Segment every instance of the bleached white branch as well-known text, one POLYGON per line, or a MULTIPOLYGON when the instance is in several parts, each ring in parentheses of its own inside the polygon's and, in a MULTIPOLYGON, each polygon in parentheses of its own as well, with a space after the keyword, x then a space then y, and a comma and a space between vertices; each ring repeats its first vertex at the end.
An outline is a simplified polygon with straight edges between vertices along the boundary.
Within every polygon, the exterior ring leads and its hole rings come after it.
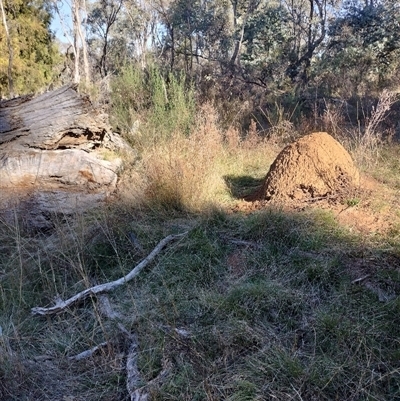
POLYGON ((127 375, 127 383, 126 385, 131 401, 145 401, 148 399, 148 395, 146 391, 141 391, 143 387, 141 375, 139 371, 137 362, 138 358, 138 343, 136 335, 131 334, 130 337, 131 341, 127 355, 126 367, 127 375))
POLYGON ((126 366, 127 376, 127 390, 130 397, 130 401, 148 401, 150 396, 150 389, 161 385, 171 372, 172 368, 172 362, 168 359, 163 359, 163 369, 154 379, 146 383, 143 382, 142 377, 139 371, 137 362, 138 360, 138 347, 137 336, 130 334, 130 338, 131 342, 127 356, 126 366))
POLYGON ((122 318, 121 314, 115 311, 114 310, 111 305, 110 301, 107 295, 103 294, 98 297, 98 300, 99 310, 102 315, 111 320, 115 320, 120 319, 122 318))
POLYGON ((351 284, 358 284, 370 277, 370 274, 366 274, 368 275, 363 276, 352 281, 351 284))
POLYGON ((187 234, 187 232, 181 233, 183 234, 170 235, 161 240, 148 256, 144 259, 133 269, 126 275, 114 281, 94 286, 82 291, 70 298, 64 301, 60 299, 56 301, 55 305, 47 308, 43 307, 35 307, 30 310, 33 315, 49 315, 58 313, 78 302, 82 301, 91 296, 111 291, 120 286, 130 281, 140 273, 142 269, 148 265, 160 252, 168 243, 179 238, 181 238, 187 234))
POLYGON ((86 350, 74 356, 68 358, 71 360, 75 361, 79 361, 90 357, 94 354, 100 349, 108 345, 109 344, 108 340, 107 342, 104 342, 88 350, 86 350))

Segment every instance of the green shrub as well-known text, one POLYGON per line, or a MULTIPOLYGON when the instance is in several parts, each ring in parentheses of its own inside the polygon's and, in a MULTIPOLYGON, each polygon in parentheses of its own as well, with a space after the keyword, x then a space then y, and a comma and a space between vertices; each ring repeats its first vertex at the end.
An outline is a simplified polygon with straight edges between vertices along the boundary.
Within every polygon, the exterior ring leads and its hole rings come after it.
POLYGON ((194 121, 195 107, 194 91, 192 87, 187 81, 184 74, 176 75, 170 73, 165 75, 157 66, 150 66, 146 71, 134 65, 128 65, 123 69, 121 74, 112 81, 111 106, 111 117, 114 128, 120 129, 132 145, 140 148, 170 138, 172 134, 179 133, 185 135, 189 134, 194 121))

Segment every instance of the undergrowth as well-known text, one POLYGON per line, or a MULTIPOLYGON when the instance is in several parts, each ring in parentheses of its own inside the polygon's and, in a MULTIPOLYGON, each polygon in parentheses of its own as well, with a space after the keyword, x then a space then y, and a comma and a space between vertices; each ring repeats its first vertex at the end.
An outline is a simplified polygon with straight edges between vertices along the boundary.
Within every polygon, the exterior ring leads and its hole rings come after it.
MULTIPOLYGON (((255 124, 244 134, 233 125, 227 130, 221 129, 215 107, 210 104, 195 107, 195 100, 183 77, 165 77, 156 69, 145 75, 143 71, 128 69, 116 84, 113 102, 115 123, 138 151, 134 159, 126 161, 126 169, 120 183, 120 200, 89 213, 72 216, 53 215, 54 229, 46 233, 32 231, 22 217, 10 210, 0 220, 0 400, 127 400, 125 357, 130 342, 118 327, 118 321, 138 337, 138 366, 144 385, 157 378, 165 368, 167 374, 149 390, 152 400, 400 400, 400 237, 395 230, 381 235, 364 235, 340 226, 333 211, 305 207, 296 211, 269 207, 248 213, 239 199, 258 184, 278 151, 273 138, 258 135, 255 124), (188 231, 187 235, 169 246, 134 280, 108 295, 118 317, 112 320, 104 314, 101 297, 94 297, 51 317, 37 317, 30 314, 31 307, 52 305, 57 297, 65 299, 88 287, 116 279, 126 274, 151 251, 162 237, 188 231), (77 361, 71 358, 100 344, 106 344, 90 357, 77 361)), ((397 175, 385 173, 399 168, 394 155, 374 173, 393 188, 399 185, 397 175)), ((391 155, 392 149, 382 150, 381 155, 391 155)), ((369 199, 359 201, 346 207, 355 207, 369 199)))
POLYGON ((111 301, 125 325, 137 334, 140 346, 138 364, 145 383, 155 379, 167 362, 172 367, 161 386, 152 389, 152 400, 182 400, 307 399, 361 399, 394 400, 400 398, 399 375, 399 297, 400 291, 399 256, 375 243, 362 247, 358 237, 337 225, 330 212, 287 213, 281 210, 269 209, 252 215, 230 214, 217 210, 206 215, 159 214, 152 219, 145 213, 110 210, 108 215, 93 216, 90 231, 75 226, 55 232, 52 241, 58 247, 49 249, 49 241, 37 236, 34 242, 18 223, 1 223, 2 238, 9 238, 8 252, 2 260, 1 293, 1 400, 56 399, 66 394, 76 399, 120 400, 125 398, 124 367, 121 352, 127 345, 114 322, 102 315, 99 300, 93 299, 48 319, 30 316, 30 307, 51 304, 57 295, 64 299, 97 282, 105 282, 126 274, 166 233, 190 231, 186 237, 170 247, 134 281, 110 294, 111 301), (87 360, 76 362, 67 358, 108 340, 109 345, 87 360), (379 290, 392 292, 386 302, 380 301, 379 290), (368 285, 353 281, 369 273, 368 285), (381 269, 372 268, 370 261, 378 257, 381 269), (60 374, 65 380, 62 386, 56 384, 60 374))

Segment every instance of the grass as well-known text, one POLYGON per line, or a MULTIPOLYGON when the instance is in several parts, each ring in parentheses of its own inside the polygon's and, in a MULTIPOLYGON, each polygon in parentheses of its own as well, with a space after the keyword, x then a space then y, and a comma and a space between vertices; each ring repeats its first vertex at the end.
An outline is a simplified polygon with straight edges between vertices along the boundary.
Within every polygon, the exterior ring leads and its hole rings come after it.
MULTIPOLYGON (((130 343, 115 323, 120 322, 139 338, 138 366, 144 385, 155 379, 169 365, 169 375, 148 389, 153 400, 400 400, 400 239, 396 215, 389 231, 375 236, 350 230, 338 223, 336 211, 308 207, 301 210, 271 207, 248 212, 240 198, 258 185, 278 149, 271 143, 254 135, 242 136, 235 130, 221 131, 212 105, 206 105, 198 109, 190 134, 168 127, 168 135, 162 135, 144 146, 122 179, 121 200, 85 215, 77 214, 67 219, 54 218, 54 230, 46 235, 31 232, 17 212, 0 218, 0 400, 127 400, 125 356, 130 343), (188 236, 169 246, 133 281, 109 294, 111 305, 120 314, 117 320, 105 316, 99 300, 93 298, 52 317, 30 316, 30 307, 51 305, 57 296, 65 299, 92 285, 116 279, 127 273, 152 250, 162 237, 189 230, 188 236), (109 342, 90 358, 75 362, 69 358, 104 342, 109 342)), ((374 172, 388 191, 396 191, 399 180, 394 170, 398 167, 393 149, 383 151, 389 157, 376 164, 374 172)), ((356 208, 369 202, 364 198, 349 198, 345 207, 356 208)))
POLYGON ((398 157, 399 152, 400 148, 399 145, 392 144, 389 146, 384 146, 381 148, 381 152, 378 165, 373 170, 373 177, 384 184, 388 185, 389 187, 394 189, 399 190, 400 188, 398 180, 398 176, 400 172, 400 161, 398 157))
POLYGON ((22 246, 14 248, 9 265, 2 263, 1 304, 2 399, 43 399, 44 395, 58 399, 48 387, 43 388, 43 376, 50 381, 48 367, 67 378, 64 391, 76 398, 80 392, 87 399, 124 400, 125 378, 120 352, 126 345, 113 322, 102 316, 95 299, 47 320, 29 316, 29 308, 36 305, 47 305, 58 294, 65 298, 87 286, 91 280, 107 281, 126 273, 142 256, 129 245, 127 233, 134 230, 147 254, 158 239, 169 232, 178 230, 185 219, 193 226, 185 239, 167 249, 137 280, 112 294, 111 301, 123 314, 125 323, 137 334, 140 341, 139 367, 145 382, 154 379, 162 369, 164 359, 171 361, 173 369, 161 386, 151 391, 154 400, 210 400, 319 399, 363 399, 394 400, 400 398, 399 377, 399 304, 400 280, 396 255, 376 244, 366 250, 359 238, 337 225, 329 212, 289 213, 271 209, 247 215, 217 211, 204 215, 167 216, 161 213, 156 220, 145 214, 127 214, 113 227, 107 218, 97 220, 99 236, 95 242, 88 241, 88 234, 75 228, 72 250, 64 246, 44 259, 29 252, 29 242, 22 230, 18 238, 22 246), (397 297, 381 303, 376 292, 367 286, 351 283, 358 277, 352 267, 378 256, 382 269, 370 269, 370 282, 377 286, 390 285, 397 297), (79 363, 68 361, 68 357, 108 340, 113 344, 90 359, 79 363), (50 359, 46 362, 36 362, 34 371, 30 362, 41 356, 50 359), (14 268, 18 252, 22 253, 22 266, 14 268), (179 335, 174 328, 187 330, 188 336, 179 335), (16 386, 15 377, 22 377, 16 386))

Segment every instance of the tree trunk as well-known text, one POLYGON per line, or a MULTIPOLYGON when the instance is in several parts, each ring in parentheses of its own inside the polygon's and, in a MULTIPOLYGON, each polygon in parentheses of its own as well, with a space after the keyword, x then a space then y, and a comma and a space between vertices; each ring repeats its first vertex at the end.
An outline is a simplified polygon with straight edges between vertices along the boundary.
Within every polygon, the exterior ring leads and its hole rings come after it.
POLYGON ((30 95, 0 103, 0 150, 11 149, 39 149, 50 150, 72 148, 83 148, 87 149, 98 147, 102 141, 109 128, 104 116, 98 116, 87 96, 79 95, 76 91, 76 86, 66 86, 34 98, 30 95))
MULTIPOLYGON (((86 40, 86 35, 84 35, 82 29, 82 25, 80 15, 79 16, 78 32, 82 47, 82 51, 84 67, 85 82, 87 86, 90 82, 91 78, 89 61, 88 56, 88 52, 86 40)), ((84 13, 87 15, 86 5, 86 1, 85 0, 81 0, 82 2, 80 5, 84 13)))
MULTIPOLYGON (((242 18, 240 30, 236 39, 234 48, 233 53, 229 62, 231 69, 234 70, 236 66, 240 68, 241 51, 247 22, 250 16, 258 9, 259 3, 257 0, 248 0, 245 14, 242 18)), ((240 20, 238 12, 238 5, 237 1, 230 1, 233 9, 233 26, 236 31, 239 25, 238 21, 240 20)))
POLYGON ((2 18, 6 35, 8 51, 9 55, 8 72, 8 80, 9 96, 12 97, 14 96, 14 91, 12 75, 13 59, 13 51, 12 47, 11 40, 8 28, 6 16, 3 4, 3 0, 0 0, 0 5, 2 14, 2 18))
POLYGON ((74 74, 73 81, 76 85, 80 83, 80 60, 79 37, 79 32, 78 28, 80 24, 79 5, 79 0, 73 0, 71 7, 72 7, 73 34, 74 61, 74 74))

